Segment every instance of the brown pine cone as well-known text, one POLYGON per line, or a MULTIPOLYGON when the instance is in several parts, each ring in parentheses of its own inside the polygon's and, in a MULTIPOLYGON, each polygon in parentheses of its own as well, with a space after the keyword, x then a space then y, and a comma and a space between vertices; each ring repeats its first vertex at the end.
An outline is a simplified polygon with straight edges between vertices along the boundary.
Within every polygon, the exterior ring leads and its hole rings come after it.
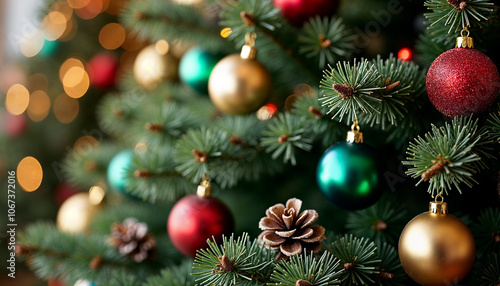
POLYGON ((266 210, 266 217, 262 218, 259 223, 259 228, 264 231, 259 235, 259 240, 265 243, 266 246, 280 251, 275 259, 280 259, 287 258, 294 255, 301 254, 303 247, 309 251, 318 252, 321 248, 321 242, 327 238, 324 235, 325 231, 324 227, 317 225, 312 225, 318 218, 318 213, 314 210, 306 210, 300 212, 302 201, 295 198, 287 200, 286 207, 282 204, 277 204, 266 210))
POLYGON ((127 218, 121 223, 117 223, 113 224, 110 239, 111 244, 123 255, 127 255, 137 262, 140 262, 154 255, 156 242, 154 238, 148 232, 148 228, 146 224, 138 221, 134 218, 127 218))

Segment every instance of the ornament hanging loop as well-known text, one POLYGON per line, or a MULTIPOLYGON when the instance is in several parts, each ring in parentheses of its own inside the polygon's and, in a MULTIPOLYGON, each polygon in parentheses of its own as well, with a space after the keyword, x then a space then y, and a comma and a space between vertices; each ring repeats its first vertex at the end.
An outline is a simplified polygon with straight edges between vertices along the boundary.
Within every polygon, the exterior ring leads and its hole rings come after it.
POLYGON ((463 48, 474 48, 473 39, 474 38, 469 37, 470 32, 469 31, 467 27, 464 27, 461 32, 461 36, 456 38, 456 46, 454 47, 463 48))
POLYGON ((351 126, 351 131, 348 132, 346 141, 352 143, 363 143, 363 134, 364 133, 360 132, 360 127, 358 124, 358 120, 354 120, 352 125, 351 126))
POLYGON ((208 176, 204 176, 201 183, 200 184, 197 189, 197 195, 200 197, 210 197, 212 193, 212 188, 211 186, 210 179, 208 176))
POLYGON ((447 203, 444 202, 444 198, 441 191, 435 198, 435 200, 434 202, 430 202, 429 207, 429 212, 433 214, 448 214, 448 212, 447 203), (438 203, 438 199, 440 199, 440 200, 438 203))
POLYGON ((245 35, 245 44, 242 48, 241 54, 240 55, 242 59, 256 60, 258 50, 254 47, 255 45, 255 41, 258 35, 254 32, 250 32, 245 35))

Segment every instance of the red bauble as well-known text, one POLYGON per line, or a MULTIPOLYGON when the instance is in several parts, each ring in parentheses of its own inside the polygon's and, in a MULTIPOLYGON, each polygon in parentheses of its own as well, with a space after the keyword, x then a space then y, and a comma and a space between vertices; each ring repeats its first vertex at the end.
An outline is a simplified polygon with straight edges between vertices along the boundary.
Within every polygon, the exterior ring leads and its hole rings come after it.
POLYGON ((190 257, 194 257, 198 249, 208 248, 207 239, 214 237, 220 243, 223 234, 228 236, 232 233, 234 226, 233 216, 227 206, 217 199, 210 197, 204 197, 193 194, 183 198, 176 203, 170 212, 167 224, 167 228, 169 236, 174 246, 185 255, 190 257))
POLYGON ((87 66, 87 70, 91 84, 96 87, 102 89, 107 89, 115 87, 117 77, 118 69, 118 59, 113 55, 106 52, 98 54, 92 58, 89 62, 87 66))
POLYGON ((281 8, 283 14, 288 21, 292 24, 296 26, 300 26, 306 21, 310 18, 316 16, 329 16, 333 15, 336 11, 338 7, 340 0, 274 0, 274 6, 280 8, 281 8))
POLYGON ((491 59, 484 54, 474 49, 468 48, 454 48, 440 55, 432 64, 427 74, 426 83, 426 87, 429 99, 439 112, 448 117, 463 116, 474 114, 478 114, 485 111, 494 103, 500 88, 500 79, 498 71, 491 59))

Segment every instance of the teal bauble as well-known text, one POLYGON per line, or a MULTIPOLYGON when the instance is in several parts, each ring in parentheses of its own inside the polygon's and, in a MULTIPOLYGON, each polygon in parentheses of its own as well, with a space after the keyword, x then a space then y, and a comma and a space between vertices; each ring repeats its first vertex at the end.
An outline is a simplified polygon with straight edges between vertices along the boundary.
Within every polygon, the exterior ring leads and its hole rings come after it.
POLYGON ((208 52, 199 47, 194 47, 185 53, 180 62, 179 67, 179 77, 183 83, 190 87, 197 92, 201 94, 208 94, 208 81, 211 73, 215 65, 219 62, 222 57, 208 52))
POLYGON ((133 196, 126 191, 126 187, 127 181, 125 176, 125 172, 131 165, 132 160, 133 150, 124 150, 115 155, 110 162, 108 166, 107 173, 107 177, 108 183, 111 189, 116 192, 123 194, 128 197, 132 198, 133 196))
POLYGON ((341 142, 335 144, 325 151, 318 164, 317 171, 317 182, 320 190, 325 197, 337 207, 349 210, 356 210, 365 208, 375 203, 381 196, 383 192, 382 179, 381 173, 383 168, 381 163, 376 153, 372 148, 365 144, 359 143, 341 142))

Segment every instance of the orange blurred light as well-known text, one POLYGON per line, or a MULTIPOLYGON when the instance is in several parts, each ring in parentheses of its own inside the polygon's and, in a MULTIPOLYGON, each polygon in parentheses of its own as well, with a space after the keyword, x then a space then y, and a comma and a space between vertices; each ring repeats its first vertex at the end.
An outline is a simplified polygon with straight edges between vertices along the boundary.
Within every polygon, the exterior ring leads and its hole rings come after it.
POLYGON ((272 115, 277 111, 277 106, 275 104, 271 103, 270 103, 266 105, 266 108, 268 112, 272 115))
POLYGON ((90 0, 88 4, 85 6, 81 8, 75 10, 75 14, 79 17, 86 20, 93 19, 103 11, 103 0, 90 0))
POLYGON ((408 48, 402 48, 398 53, 398 58, 404 61, 407 61, 411 59, 412 55, 412 51, 408 48))
POLYGON ((70 123, 77 117, 79 110, 79 104, 77 100, 66 95, 67 94, 62 94, 56 98, 53 104, 53 111, 56 118, 59 122, 64 123, 70 123))
POLYGON ((14 84, 8 91, 5 100, 5 106, 8 112, 13 115, 19 115, 23 113, 27 109, 29 102, 29 91, 23 85, 19 84, 14 84))
POLYGON ((99 34, 99 42, 105 49, 112 50, 119 48, 125 41, 126 33, 124 28, 120 24, 116 23, 109 23, 102 28, 99 34))
POLYGON ((41 90, 37 90, 32 93, 30 97, 30 101, 27 109, 27 113, 29 117, 32 121, 37 122, 41 121, 46 118, 49 113, 50 109, 50 98, 45 92, 41 90))

